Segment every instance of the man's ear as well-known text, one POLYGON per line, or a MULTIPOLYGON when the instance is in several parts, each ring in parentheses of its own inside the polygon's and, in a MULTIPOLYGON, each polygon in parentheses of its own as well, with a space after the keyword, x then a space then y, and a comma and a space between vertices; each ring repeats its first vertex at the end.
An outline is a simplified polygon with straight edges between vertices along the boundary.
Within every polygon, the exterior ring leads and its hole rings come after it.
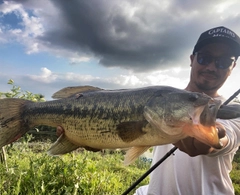
POLYGON ((190 60, 191 64, 190 62, 190 67, 192 67, 192 65, 194 58, 195 55, 191 54, 190 56, 190 60))
POLYGON ((232 71, 236 65, 236 62, 234 62, 233 66, 230 70, 228 76, 230 76, 232 72, 232 71))

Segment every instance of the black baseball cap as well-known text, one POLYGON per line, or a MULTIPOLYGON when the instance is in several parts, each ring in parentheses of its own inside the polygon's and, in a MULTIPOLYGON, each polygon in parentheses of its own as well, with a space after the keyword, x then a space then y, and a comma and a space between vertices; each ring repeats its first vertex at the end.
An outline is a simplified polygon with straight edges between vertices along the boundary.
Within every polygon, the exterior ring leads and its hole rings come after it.
POLYGON ((217 43, 215 42, 225 43, 229 45, 232 47, 235 53, 234 55, 237 57, 240 56, 240 39, 238 35, 231 30, 225 27, 221 26, 219 27, 213 28, 202 33, 199 38, 194 48, 193 53, 194 55, 196 51, 197 52, 204 46, 211 43, 217 43))

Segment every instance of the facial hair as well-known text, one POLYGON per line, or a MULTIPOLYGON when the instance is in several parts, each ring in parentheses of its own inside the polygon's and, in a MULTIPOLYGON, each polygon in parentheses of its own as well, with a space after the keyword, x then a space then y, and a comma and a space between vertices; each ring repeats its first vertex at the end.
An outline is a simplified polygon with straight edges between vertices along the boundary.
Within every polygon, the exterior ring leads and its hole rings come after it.
MULTIPOLYGON (((195 82, 195 84, 199 89, 203 91, 208 91, 217 90, 223 85, 220 85, 216 83, 217 84, 213 86, 209 81, 206 80, 202 83, 195 82)), ((204 70, 206 71, 202 71, 198 73, 199 75, 204 74, 208 74, 213 76, 214 78, 215 76, 217 80, 218 78, 218 76, 215 71, 214 71, 204 70)))

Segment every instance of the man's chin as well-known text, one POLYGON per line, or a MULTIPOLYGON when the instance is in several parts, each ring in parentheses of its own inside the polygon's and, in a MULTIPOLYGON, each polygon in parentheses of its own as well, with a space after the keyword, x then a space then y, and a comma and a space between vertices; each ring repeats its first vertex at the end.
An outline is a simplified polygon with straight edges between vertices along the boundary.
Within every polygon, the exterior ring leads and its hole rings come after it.
POLYGON ((203 83, 197 83, 197 86, 200 90, 205 91, 216 90, 219 88, 214 85, 213 86, 213 82, 206 81, 203 83))

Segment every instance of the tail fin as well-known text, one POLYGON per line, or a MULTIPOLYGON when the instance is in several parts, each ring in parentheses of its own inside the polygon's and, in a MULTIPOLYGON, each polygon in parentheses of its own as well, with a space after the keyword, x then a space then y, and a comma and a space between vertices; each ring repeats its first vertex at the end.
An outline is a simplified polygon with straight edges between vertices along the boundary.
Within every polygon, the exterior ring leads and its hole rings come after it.
POLYGON ((26 121, 23 120, 22 111, 24 107, 25 104, 30 102, 31 101, 20 99, 11 98, 8 98, 4 99, 0 99, 0 148, 18 139, 23 135, 29 130, 29 127, 26 121))

